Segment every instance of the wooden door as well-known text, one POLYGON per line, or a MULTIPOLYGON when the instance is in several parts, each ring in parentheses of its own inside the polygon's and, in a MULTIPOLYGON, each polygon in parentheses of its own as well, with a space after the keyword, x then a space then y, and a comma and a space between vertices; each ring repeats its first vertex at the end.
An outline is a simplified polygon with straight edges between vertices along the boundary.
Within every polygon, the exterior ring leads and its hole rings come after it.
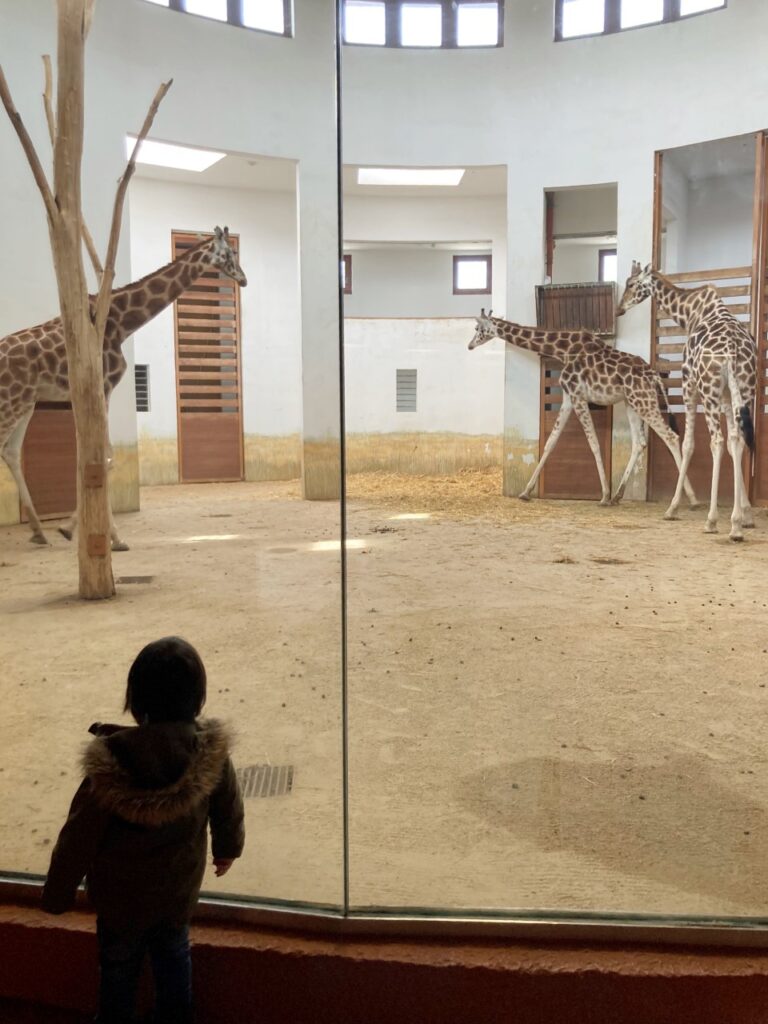
MULTIPOLYGON (((70 404, 66 402, 46 402, 38 404, 27 428, 22 449, 22 467, 32 500, 40 518, 59 518, 71 515, 76 510, 77 496, 77 456, 74 417, 70 404)), ((26 511, 22 508, 22 520, 27 521, 26 511)))
MULTIPOLYGON (((569 499, 600 499, 602 494, 597 467, 582 427, 576 415, 572 412, 567 424, 546 463, 539 480, 539 497, 569 499)), ((541 359, 540 441, 539 458, 554 426, 561 405, 562 391, 559 386, 560 364, 553 359, 541 359)), ((590 405, 590 412, 599 441, 602 458, 609 484, 611 479, 611 454, 612 408, 590 405)))
MULTIPOLYGON (((175 340, 180 480, 184 482, 238 481, 243 479, 243 446, 240 357, 240 310, 239 285, 213 268, 200 277, 175 303, 175 340)), ((199 241, 201 236, 196 233, 173 232, 172 237, 174 259, 199 241)), ((230 235, 230 244, 238 251, 239 237, 230 235)))

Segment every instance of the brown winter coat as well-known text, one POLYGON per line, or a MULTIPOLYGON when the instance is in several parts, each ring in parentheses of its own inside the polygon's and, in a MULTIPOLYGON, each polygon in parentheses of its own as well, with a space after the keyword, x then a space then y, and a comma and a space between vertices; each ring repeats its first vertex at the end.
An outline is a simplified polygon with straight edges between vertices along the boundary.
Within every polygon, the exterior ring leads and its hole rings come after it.
POLYGON ((58 914, 72 907, 77 887, 85 877, 89 899, 106 924, 124 931, 140 931, 160 923, 179 925, 188 922, 201 888, 207 854, 207 827, 210 822, 213 858, 238 858, 244 845, 243 804, 229 752, 229 736, 223 725, 215 720, 199 719, 195 722, 151 723, 131 728, 108 728, 88 745, 83 756, 84 779, 74 798, 53 852, 43 895, 43 909, 58 914))

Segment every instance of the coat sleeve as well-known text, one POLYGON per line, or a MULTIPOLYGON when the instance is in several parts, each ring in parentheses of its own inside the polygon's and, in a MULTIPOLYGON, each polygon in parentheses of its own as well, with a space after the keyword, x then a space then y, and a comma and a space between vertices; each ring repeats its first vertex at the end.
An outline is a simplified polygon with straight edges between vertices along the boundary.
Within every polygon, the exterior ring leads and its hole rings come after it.
POLYGON ((98 807, 91 796, 89 779, 85 779, 74 796, 67 820, 62 828, 52 854, 48 873, 42 896, 42 909, 49 913, 62 914, 73 906, 77 889, 87 872, 101 843, 110 815, 98 807))
POLYGON ((231 759, 227 757, 221 779, 211 795, 209 812, 212 841, 212 854, 214 858, 233 859, 241 855, 245 840, 243 799, 231 759))

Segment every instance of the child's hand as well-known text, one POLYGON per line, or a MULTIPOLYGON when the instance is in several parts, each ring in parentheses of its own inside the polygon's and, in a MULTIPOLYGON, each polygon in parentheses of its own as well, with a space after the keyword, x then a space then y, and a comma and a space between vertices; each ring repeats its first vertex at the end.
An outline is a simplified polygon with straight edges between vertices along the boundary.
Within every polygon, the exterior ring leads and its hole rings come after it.
POLYGON ((215 870, 215 874, 217 877, 224 876, 231 867, 234 862, 234 859, 214 858, 213 862, 215 870))

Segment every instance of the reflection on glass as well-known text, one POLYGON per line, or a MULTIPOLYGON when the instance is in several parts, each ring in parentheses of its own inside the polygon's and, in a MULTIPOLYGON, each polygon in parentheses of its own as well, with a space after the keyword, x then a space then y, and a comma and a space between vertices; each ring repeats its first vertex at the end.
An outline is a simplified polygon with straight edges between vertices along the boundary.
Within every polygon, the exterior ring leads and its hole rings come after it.
POLYGON ((245 26, 275 33, 283 33, 285 29, 285 17, 283 0, 242 0, 242 19, 245 26))
POLYGON ((680 10, 681 16, 684 16, 718 8, 725 6, 725 0, 681 0, 680 10))
POLYGON ((621 0, 621 29, 662 21, 664 10, 664 0, 621 0))
POLYGON ((605 15, 605 0, 564 0, 562 8, 562 35, 567 38, 576 36, 600 33, 604 31, 605 15))
POLYGON ((477 4, 459 4, 457 22, 457 41, 459 46, 495 46, 498 42, 498 3, 479 3, 477 4))
POLYGON ((422 4, 404 3, 401 8, 401 43, 405 46, 422 46, 439 47, 442 42, 442 7, 438 4, 422 4))
POLYGON ((386 23, 385 4, 381 2, 369 2, 369 0, 348 0, 344 5, 344 35, 346 43, 351 43, 375 45, 384 45, 386 38, 386 23))
POLYGON ((199 15, 216 20, 227 21, 227 0, 184 0, 185 9, 188 13, 199 15))

